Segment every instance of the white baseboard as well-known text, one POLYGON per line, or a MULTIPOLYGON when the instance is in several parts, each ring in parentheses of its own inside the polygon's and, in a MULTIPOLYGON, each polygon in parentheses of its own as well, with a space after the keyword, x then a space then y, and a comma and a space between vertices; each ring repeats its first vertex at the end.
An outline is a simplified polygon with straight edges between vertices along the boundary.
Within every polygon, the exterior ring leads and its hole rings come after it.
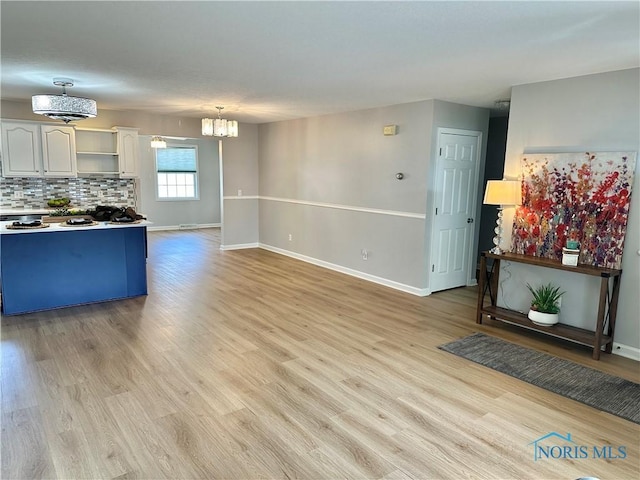
POLYGON ((397 282, 342 266, 290 251, 261 243, 260 242, 259 247, 266 250, 293 258, 322 267, 375 283, 418 296, 426 296, 430 294, 429 289, 421 289, 397 282))
POLYGON ((159 226, 151 226, 147 227, 147 231, 164 231, 187 230, 209 228, 220 228, 222 224, 218 223, 211 223, 209 224, 195 224, 181 225, 159 226))
POLYGON ((220 245, 220 250, 226 251, 230 250, 249 249, 254 248, 258 248, 260 245, 257 243, 249 243, 245 244, 220 245))
POLYGON ((640 362, 640 349, 615 342, 613 343, 612 354, 619 355, 640 362))

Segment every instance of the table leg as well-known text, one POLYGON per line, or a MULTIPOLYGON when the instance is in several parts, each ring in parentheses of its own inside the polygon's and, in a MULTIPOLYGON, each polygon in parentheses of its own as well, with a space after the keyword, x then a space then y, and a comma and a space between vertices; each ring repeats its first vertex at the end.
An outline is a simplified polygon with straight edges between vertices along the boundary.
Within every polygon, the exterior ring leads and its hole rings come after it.
POLYGON ((601 349, 600 351, 603 333, 605 314, 608 292, 608 285, 609 277, 601 277, 601 283, 599 304, 595 335, 593 355, 593 360, 599 360, 601 349))
POLYGON ((615 332, 615 326, 617 314, 617 309, 621 278, 621 274, 614 277, 613 280, 613 287, 612 294, 609 306, 609 317, 608 334, 611 338, 611 342, 606 345, 605 352, 610 353, 612 352, 614 336, 615 332))
POLYGON ((491 270, 490 280, 490 291, 491 305, 495 307, 497 304, 498 288, 499 284, 500 268, 500 259, 494 259, 491 270))
POLYGON ((477 309, 476 324, 482 324, 482 310, 484 302, 486 277, 486 259, 485 255, 481 255, 480 264, 478 292, 477 309))

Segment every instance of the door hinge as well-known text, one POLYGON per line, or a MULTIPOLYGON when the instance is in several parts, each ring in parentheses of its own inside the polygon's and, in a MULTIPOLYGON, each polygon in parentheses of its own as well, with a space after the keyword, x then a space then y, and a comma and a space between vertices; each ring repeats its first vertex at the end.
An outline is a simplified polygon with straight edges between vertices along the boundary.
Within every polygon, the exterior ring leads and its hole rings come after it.
POLYGON ((435 215, 439 214, 438 213, 438 208, 436 207, 435 211, 435 215))
POLYGON ((442 148, 440 148, 439 150, 439 154, 441 157, 442 153, 442 148))
POLYGON ((435 266, 436 265, 432 265, 432 272, 434 272, 435 266))

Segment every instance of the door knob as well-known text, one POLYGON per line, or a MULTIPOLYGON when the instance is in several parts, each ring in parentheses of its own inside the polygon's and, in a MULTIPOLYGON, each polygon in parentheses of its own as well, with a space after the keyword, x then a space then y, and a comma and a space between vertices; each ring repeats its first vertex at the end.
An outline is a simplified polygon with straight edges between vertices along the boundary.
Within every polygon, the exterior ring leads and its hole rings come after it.
POLYGON ((474 222, 474 219, 472 218, 468 218, 467 221, 468 225, 469 224, 474 222))

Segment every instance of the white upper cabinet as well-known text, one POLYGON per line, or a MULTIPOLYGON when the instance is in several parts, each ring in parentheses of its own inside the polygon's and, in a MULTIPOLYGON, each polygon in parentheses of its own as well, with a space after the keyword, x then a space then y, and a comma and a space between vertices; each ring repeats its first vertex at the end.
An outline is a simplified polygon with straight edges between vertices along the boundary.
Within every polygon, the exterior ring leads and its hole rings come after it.
POLYGON ((46 125, 41 125, 42 145, 42 152, 44 171, 44 176, 67 177, 77 177, 75 134, 74 127, 68 126, 46 125))
POLYGON ((117 132, 113 129, 79 128, 75 127, 76 139, 77 170, 79 176, 109 175, 107 176, 119 175, 119 162, 117 148, 117 132))
POLYGON ((6 177, 37 177, 43 175, 42 168, 42 155, 40 131, 40 124, 21 122, 3 122, 1 126, 2 150, 2 174, 6 177))
POLYGON ((138 129, 123 127, 113 127, 118 133, 119 174, 121 178, 134 178, 139 176, 138 169, 138 151, 139 147, 138 140, 138 129))
POLYGON ((61 177, 70 178, 80 176, 118 176, 122 178, 137 178, 139 174, 138 162, 139 158, 138 129, 129 127, 115 127, 108 129, 78 127, 17 120, 3 120, 1 125, 2 159, 2 176, 7 177, 61 177))

